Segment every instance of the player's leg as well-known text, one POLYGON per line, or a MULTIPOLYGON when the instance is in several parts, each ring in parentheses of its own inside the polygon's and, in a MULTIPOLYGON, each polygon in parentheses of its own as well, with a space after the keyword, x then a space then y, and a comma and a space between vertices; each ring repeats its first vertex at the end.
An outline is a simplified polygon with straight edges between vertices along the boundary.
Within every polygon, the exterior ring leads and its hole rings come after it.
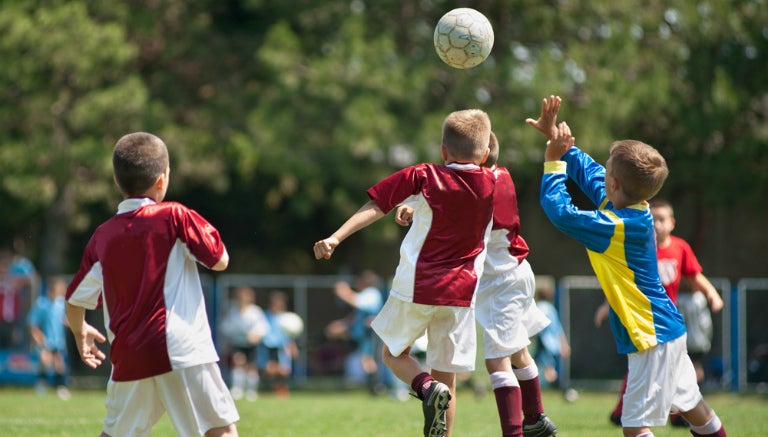
MULTIPOLYGON (((697 437, 707 436, 714 437, 726 437, 726 432, 719 418, 713 409, 707 405, 702 396, 698 384, 695 368, 689 356, 683 352, 677 366, 677 373, 674 379, 676 388, 672 406, 681 412, 686 421, 690 424, 691 433, 697 437)), ((681 341, 677 340, 681 349, 685 350, 685 336, 681 341)))
POLYGON ((152 377, 139 380, 123 382, 115 382, 110 379, 107 385, 107 392, 105 401, 106 413, 102 435, 115 437, 128 436, 149 437, 153 426, 158 421, 165 411, 164 407, 152 377))
POLYGON ((490 377, 491 385, 495 398, 503 437, 518 436, 522 436, 522 403, 520 386, 512 370, 509 357, 503 357, 499 358, 485 359, 486 368, 490 377))
POLYGON ((521 392, 523 415, 523 432, 525 436, 548 435, 555 435, 557 431, 557 426, 545 415, 542 399, 539 374, 537 366, 526 347, 515 353, 510 358, 514 373, 519 382, 521 392))
POLYGON ((230 359, 231 364, 230 377, 230 391, 233 398, 237 400, 242 398, 245 392, 245 385, 246 375, 245 368, 247 359, 245 353, 239 349, 235 349, 232 353, 230 359))
POLYGON ((452 372, 444 372, 432 369, 431 374, 435 379, 437 381, 446 385, 449 390, 450 396, 446 402, 450 401, 450 408, 446 407, 445 414, 445 437, 451 437, 456 410, 456 375, 452 372))
POLYGON ((218 364, 214 362, 171 371, 154 378, 162 404, 165 408, 171 422, 179 435, 237 436, 237 430, 236 423, 239 417, 235 404, 223 379, 218 364))

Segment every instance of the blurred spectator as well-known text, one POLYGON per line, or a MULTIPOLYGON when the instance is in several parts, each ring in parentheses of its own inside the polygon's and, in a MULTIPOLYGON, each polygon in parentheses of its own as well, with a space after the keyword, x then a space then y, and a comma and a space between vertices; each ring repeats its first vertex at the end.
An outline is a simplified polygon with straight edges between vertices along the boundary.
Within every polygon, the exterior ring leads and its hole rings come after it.
POLYGON ((10 272, 10 268, 12 261, 12 252, 3 248, 0 252, 0 349, 6 349, 19 346, 22 338, 22 334, 19 329, 19 321, 21 313, 21 300, 16 285, 16 281, 10 272))
POLYGON ((552 386, 559 387, 559 364, 561 358, 566 359, 570 357, 571 349, 563 329, 558 312, 553 303, 555 295, 554 284, 549 281, 537 280, 537 285, 535 299, 537 305, 542 312, 550 319, 551 323, 536 336, 534 359, 542 373, 543 377, 541 381, 542 386, 552 386))
POLYGON ((262 376, 269 384, 278 396, 287 397, 289 393, 288 381, 292 373, 293 360, 298 357, 298 348, 292 336, 295 332, 289 334, 281 324, 281 317, 288 312, 288 296, 284 291, 274 290, 270 292, 268 305, 265 313, 269 328, 258 347, 257 356, 258 366, 262 376))
POLYGON ((68 370, 67 361, 67 346, 65 334, 65 298, 67 283, 63 278, 55 276, 48 279, 46 292, 41 294, 35 301, 27 317, 31 337, 39 355, 40 367, 38 379, 36 386, 38 393, 44 393, 48 386, 55 386, 57 394, 61 399, 67 400, 71 397, 67 385, 68 370))
MULTIPOLYGON (((335 284, 334 291, 337 297, 354 309, 346 318, 332 321, 325 329, 327 337, 334 339, 351 340, 355 346, 354 356, 359 362, 359 366, 365 375, 366 383, 370 391, 375 394, 379 391, 381 385, 378 380, 377 375, 378 367, 376 359, 380 351, 375 333, 371 328, 370 323, 380 310, 383 304, 382 294, 379 288, 380 279, 372 270, 365 270, 357 278, 353 289, 349 283, 342 281, 335 284)), ((354 369, 347 369, 347 377, 355 374, 354 369)))
POLYGON ((269 329, 266 317, 263 311, 255 302, 255 291, 249 287, 237 287, 234 291, 233 302, 222 324, 222 332, 226 340, 230 356, 230 390, 234 399, 241 399, 244 395, 248 401, 255 401, 258 397, 258 390, 259 376, 256 361, 256 355, 258 344, 269 329))

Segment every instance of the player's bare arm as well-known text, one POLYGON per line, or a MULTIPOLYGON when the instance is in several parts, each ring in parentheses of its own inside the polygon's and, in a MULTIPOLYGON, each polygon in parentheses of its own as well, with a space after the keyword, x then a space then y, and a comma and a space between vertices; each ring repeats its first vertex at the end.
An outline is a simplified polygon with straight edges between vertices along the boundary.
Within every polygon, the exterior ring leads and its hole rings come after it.
POLYGON ((561 122, 554 131, 552 139, 547 142, 547 146, 545 152, 545 161, 555 161, 560 160, 563 155, 574 145, 575 139, 571 134, 570 128, 566 122, 561 122))
POLYGON ((221 271, 225 270, 228 266, 229 261, 229 257, 228 253, 226 249, 224 249, 224 251, 221 257, 217 263, 213 266, 212 265, 211 270, 217 271, 221 271))
POLYGON ((538 119, 527 118, 526 123, 533 127, 545 136, 548 140, 551 139, 554 133, 557 128, 556 124, 557 116, 561 103, 561 97, 551 95, 547 98, 542 99, 541 113, 538 119))
POLYGON ((85 308, 66 303, 66 309, 67 319, 73 332, 78 351, 83 362, 88 366, 92 368, 97 368, 107 356, 98 348, 97 343, 104 343, 107 338, 96 329, 85 321, 85 308))
POLYGON ((313 248, 316 259, 330 259, 336 247, 349 236, 376 221, 385 215, 376 203, 372 199, 365 204, 354 214, 335 232, 329 237, 315 243, 313 248))
POLYGON ((722 310, 724 304, 722 299, 716 288, 712 284, 703 273, 699 272, 691 277, 687 278, 690 285, 693 290, 698 290, 702 291, 708 300, 711 311, 716 313, 722 310))

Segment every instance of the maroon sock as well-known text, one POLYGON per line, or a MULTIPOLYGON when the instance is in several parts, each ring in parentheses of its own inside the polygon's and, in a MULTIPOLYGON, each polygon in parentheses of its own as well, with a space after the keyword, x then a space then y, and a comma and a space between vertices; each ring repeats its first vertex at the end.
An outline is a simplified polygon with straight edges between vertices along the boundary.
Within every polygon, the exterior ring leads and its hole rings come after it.
POLYGON ((411 383, 411 387, 419 398, 419 399, 423 399, 424 397, 425 388, 428 388, 431 383, 434 379, 430 374, 426 372, 422 372, 414 378, 411 383))
POLYGON ((716 432, 711 434, 700 434, 695 432, 691 430, 691 434, 696 437, 727 437, 726 431, 725 431, 724 427, 720 426, 722 427, 716 432))
POLYGON ((616 417, 621 417, 623 408, 623 396, 626 392, 627 380, 628 374, 625 374, 622 384, 620 392, 618 402, 611 414, 611 416, 616 417))
POLYGON ((497 388, 493 390, 496 400, 503 437, 518 437, 522 436, 522 404, 521 391, 519 387, 511 386, 497 388))
POLYGON ((541 415, 544 411, 542 403, 540 387, 540 381, 538 375, 534 378, 529 380, 519 380, 522 398, 522 408, 524 415, 523 424, 532 424, 536 423, 541 415))

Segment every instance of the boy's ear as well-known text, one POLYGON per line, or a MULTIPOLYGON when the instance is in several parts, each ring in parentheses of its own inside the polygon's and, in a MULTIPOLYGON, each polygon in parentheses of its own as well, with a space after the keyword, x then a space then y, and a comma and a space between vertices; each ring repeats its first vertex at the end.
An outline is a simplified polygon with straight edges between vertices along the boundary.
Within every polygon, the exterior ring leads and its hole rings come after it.
POLYGON ((441 156, 443 160, 443 161, 447 161, 448 157, 448 152, 446 146, 443 144, 441 144, 441 156))
POLYGON ((155 189, 162 190, 164 186, 165 178, 165 174, 162 174, 159 176, 158 177, 153 185, 155 189))
POLYGON ((490 152, 490 148, 486 148, 484 155, 480 162, 481 165, 485 163, 487 160, 489 156, 490 152))

